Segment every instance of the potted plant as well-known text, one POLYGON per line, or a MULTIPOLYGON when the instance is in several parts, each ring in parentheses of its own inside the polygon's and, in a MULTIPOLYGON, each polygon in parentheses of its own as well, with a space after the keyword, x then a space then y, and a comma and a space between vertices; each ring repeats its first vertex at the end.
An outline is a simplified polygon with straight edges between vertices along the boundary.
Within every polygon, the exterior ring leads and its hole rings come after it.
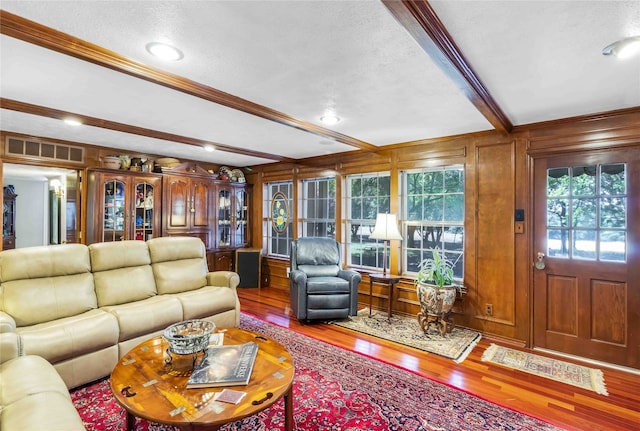
POLYGON ((431 258, 426 258, 420 263, 416 281, 416 292, 422 308, 417 317, 423 331, 427 332, 431 325, 437 326, 443 336, 452 330, 454 325, 449 316, 458 292, 460 288, 454 282, 454 262, 448 259, 443 250, 434 249, 431 258))

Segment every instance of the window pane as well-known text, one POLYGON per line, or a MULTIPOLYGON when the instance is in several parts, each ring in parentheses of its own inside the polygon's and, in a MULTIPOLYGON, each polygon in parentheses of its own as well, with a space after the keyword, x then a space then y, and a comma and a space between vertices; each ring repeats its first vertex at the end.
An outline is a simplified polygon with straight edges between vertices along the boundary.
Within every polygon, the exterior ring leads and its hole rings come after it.
POLYGON ((407 196, 407 220, 422 220, 422 203, 423 199, 422 196, 407 196))
POLYGON ((455 194, 451 195, 445 195, 445 200, 444 221, 464 221, 464 196, 461 194, 455 194))
POLYGON ((441 195, 430 195, 425 198, 424 203, 424 217, 426 221, 443 221, 443 205, 444 197, 441 195))
POLYGON ((548 170, 547 185, 547 196, 569 196, 569 168, 556 168, 548 170))
POLYGON ((578 198, 573 200, 573 206, 572 210, 573 214, 573 227, 587 227, 596 228, 596 199, 578 198))
POLYGON ((626 194, 625 164, 610 164, 601 166, 600 191, 602 195, 621 195, 626 194))
POLYGON ((572 172, 573 176, 572 181, 572 196, 594 196, 596 193, 596 174, 597 166, 588 166, 586 167, 573 167, 572 172))
POLYGON ((445 193, 464 193, 464 176, 462 170, 449 170, 445 172, 445 193))
POLYGON ((617 261, 624 262, 626 259, 626 234, 622 231, 608 231, 604 230, 600 232, 600 259, 608 261, 617 261))
POLYGON ((577 258, 588 259, 596 259, 596 230, 589 230, 585 231, 581 230, 576 230, 573 234, 574 239, 573 250, 573 257, 577 258))
POLYGON ((411 173, 407 175, 407 191, 408 195, 421 194, 422 190, 423 174, 421 173, 411 173))
POLYGON ((568 199, 547 199, 547 226, 552 227, 562 227, 567 226, 567 217, 568 199))
POLYGON ((601 213, 600 225, 601 227, 616 228, 626 228, 626 199, 622 198, 602 198, 601 201, 600 215, 601 213))
POLYGON ((444 227, 444 249, 449 250, 462 252, 464 243, 463 239, 463 228, 458 226, 454 227, 444 227))
POLYGON ((547 255, 551 257, 568 257, 568 243, 569 231, 565 229, 557 230, 551 229, 547 229, 547 255))

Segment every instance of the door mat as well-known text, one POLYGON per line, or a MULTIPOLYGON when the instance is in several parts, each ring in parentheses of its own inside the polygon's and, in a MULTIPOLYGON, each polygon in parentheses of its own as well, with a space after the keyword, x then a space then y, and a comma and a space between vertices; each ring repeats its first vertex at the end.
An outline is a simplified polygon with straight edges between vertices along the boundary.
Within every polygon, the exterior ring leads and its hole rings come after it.
POLYGON ((586 367, 530 353, 499 346, 495 344, 491 344, 483 354, 482 361, 495 363, 509 368, 548 378, 560 382, 596 392, 603 395, 608 395, 603 374, 601 370, 586 367))
POLYGON ((357 316, 353 316, 347 319, 330 322, 335 325, 421 350, 451 359, 458 363, 464 361, 469 354, 481 339, 480 333, 463 328, 455 327, 451 332, 442 337, 436 329, 425 334, 421 328, 415 316, 394 315, 389 322, 387 313, 375 312, 369 318, 369 309, 365 308, 359 311, 357 316))

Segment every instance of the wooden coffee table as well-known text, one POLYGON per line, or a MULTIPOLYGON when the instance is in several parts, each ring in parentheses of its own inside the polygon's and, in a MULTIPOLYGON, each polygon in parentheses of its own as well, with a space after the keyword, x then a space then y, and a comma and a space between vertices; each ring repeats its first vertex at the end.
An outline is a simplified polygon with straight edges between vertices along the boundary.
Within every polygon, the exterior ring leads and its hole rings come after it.
POLYGON ((253 341, 260 345, 250 382, 247 386, 228 387, 248 393, 238 405, 213 400, 213 395, 225 388, 186 389, 186 384, 192 370, 193 355, 174 355, 171 364, 165 364, 167 341, 162 337, 155 337, 135 347, 121 359, 115 367, 110 378, 111 389, 117 401, 127 411, 127 430, 133 430, 136 417, 163 424, 175 426, 183 430, 215 430, 225 424, 256 414, 284 398, 285 430, 293 430, 293 413, 292 388, 294 368, 291 356, 283 346, 258 334, 236 328, 225 329, 224 344, 238 344, 253 341))

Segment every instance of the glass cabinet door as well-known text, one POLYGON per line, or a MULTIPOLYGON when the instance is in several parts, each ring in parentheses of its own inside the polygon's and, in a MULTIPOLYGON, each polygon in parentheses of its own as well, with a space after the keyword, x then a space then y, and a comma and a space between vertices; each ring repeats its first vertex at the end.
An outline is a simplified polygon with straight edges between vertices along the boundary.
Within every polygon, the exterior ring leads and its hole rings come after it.
POLYGON ((155 231, 158 227, 154 226, 154 185, 145 182, 135 184, 135 234, 134 239, 139 240, 147 240, 159 235, 155 231))
POLYGON ((227 247, 231 245, 231 192, 227 189, 222 189, 218 191, 218 224, 217 228, 218 230, 217 234, 218 238, 218 247, 227 247))
POLYGON ((234 238, 234 246, 240 246, 245 245, 248 241, 248 199, 247 192, 244 190, 238 190, 235 194, 235 215, 234 238))
POLYGON ((125 183, 117 180, 112 180, 104 182, 104 209, 103 232, 103 236, 102 240, 106 242, 111 241, 117 241, 126 239, 125 225, 125 183))

